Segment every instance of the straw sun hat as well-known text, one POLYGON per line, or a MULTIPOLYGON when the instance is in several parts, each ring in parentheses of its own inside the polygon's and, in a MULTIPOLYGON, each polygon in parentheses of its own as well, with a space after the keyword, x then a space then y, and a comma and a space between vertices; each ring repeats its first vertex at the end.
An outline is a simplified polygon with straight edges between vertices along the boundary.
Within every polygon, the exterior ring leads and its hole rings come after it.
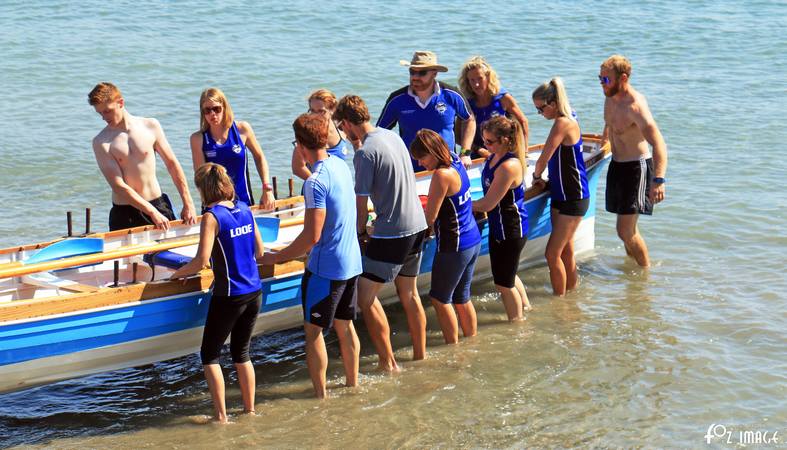
POLYGON ((412 60, 409 62, 405 60, 400 60, 400 64, 414 69, 425 70, 434 70, 438 72, 447 72, 448 70, 446 66, 438 64, 436 53, 429 51, 416 51, 413 55, 412 60))

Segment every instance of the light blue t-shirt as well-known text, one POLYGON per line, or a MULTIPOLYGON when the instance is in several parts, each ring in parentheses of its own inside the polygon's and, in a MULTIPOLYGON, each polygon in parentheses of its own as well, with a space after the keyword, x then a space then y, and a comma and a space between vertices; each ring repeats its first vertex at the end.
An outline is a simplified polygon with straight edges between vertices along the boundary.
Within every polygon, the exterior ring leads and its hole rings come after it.
POLYGON ((325 209, 326 215, 320 238, 311 250, 307 264, 309 271, 322 277, 333 280, 346 280, 362 273, 361 253, 356 233, 356 219, 355 196, 352 175, 346 163, 338 157, 330 156, 326 159, 316 162, 312 168, 312 174, 304 184, 305 205, 307 209, 325 209))

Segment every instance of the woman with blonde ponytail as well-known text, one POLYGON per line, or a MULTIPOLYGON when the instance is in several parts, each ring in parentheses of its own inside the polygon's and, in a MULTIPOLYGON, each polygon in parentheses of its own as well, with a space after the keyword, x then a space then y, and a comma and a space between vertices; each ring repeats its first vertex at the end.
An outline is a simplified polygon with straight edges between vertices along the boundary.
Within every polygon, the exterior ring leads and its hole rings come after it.
POLYGON ((500 293, 509 321, 524 320, 523 312, 531 309, 523 284, 517 273, 520 255, 527 239, 528 219, 525 202, 526 149, 522 126, 519 121, 499 116, 487 120, 482 127, 483 146, 491 152, 482 171, 483 198, 473 202, 473 211, 488 212, 489 235, 488 240, 491 267, 496 288, 500 293))
POLYGON ((573 247, 573 237, 582 219, 589 207, 589 190, 582 150, 582 140, 580 128, 575 115, 571 108, 562 80, 556 77, 536 88, 531 96, 538 113, 554 123, 534 168, 533 185, 543 188, 547 183, 541 178, 547 168, 551 195, 551 216, 552 230, 547 245, 545 254, 550 271, 550 276, 554 294, 561 296, 578 285, 578 278, 573 247))

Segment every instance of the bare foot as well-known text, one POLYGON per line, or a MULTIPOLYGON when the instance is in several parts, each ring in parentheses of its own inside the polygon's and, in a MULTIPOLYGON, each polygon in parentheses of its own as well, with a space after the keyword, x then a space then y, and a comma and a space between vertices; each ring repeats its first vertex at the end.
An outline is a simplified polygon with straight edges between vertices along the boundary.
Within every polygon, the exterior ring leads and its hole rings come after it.
POLYGON ((523 304, 523 310, 524 312, 528 312, 533 310, 533 308, 529 302, 523 304))
POLYGON ((394 373, 399 373, 401 372, 401 368, 394 362, 393 361, 393 365, 388 365, 382 364, 382 363, 378 365, 377 370, 381 372, 394 373))

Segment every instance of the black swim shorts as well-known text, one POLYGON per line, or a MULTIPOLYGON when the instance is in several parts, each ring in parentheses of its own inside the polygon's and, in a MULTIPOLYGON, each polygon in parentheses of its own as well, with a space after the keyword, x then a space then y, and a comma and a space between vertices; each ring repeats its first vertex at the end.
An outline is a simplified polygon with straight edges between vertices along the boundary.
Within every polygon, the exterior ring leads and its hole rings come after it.
POLYGON ((622 162, 611 161, 607 173, 606 196, 606 211, 618 214, 640 214, 651 215, 653 211, 653 205, 648 195, 651 184, 653 169, 652 158, 644 159, 634 161, 622 162))
MULTIPOLYGON (((109 227, 110 231, 124 229, 153 224, 152 220, 146 215, 131 205, 121 205, 113 204, 109 214, 109 227)), ((170 199, 166 194, 161 194, 163 195, 149 202, 163 215, 170 220, 176 220, 170 199)))

